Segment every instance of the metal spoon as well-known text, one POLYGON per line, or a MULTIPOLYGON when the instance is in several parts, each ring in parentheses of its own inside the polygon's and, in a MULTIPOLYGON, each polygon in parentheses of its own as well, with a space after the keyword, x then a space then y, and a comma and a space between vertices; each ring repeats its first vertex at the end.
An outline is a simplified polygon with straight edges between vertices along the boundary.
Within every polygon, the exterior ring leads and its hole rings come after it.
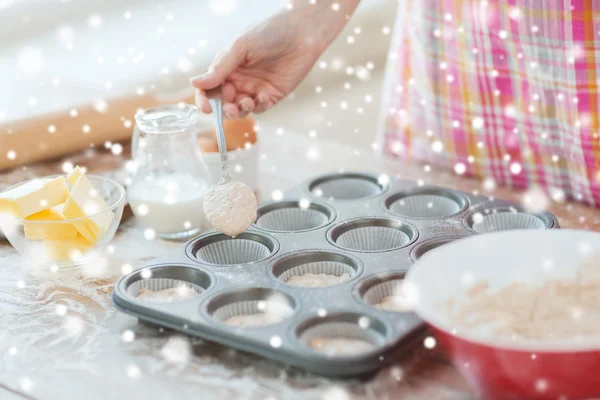
POLYGON ((228 163, 227 148, 223 124, 222 109, 222 97, 221 86, 217 86, 216 88, 206 91, 206 95, 211 106, 215 120, 215 124, 217 137, 218 146, 220 154, 222 171, 222 178, 217 184, 223 184, 229 182, 231 179, 228 163))

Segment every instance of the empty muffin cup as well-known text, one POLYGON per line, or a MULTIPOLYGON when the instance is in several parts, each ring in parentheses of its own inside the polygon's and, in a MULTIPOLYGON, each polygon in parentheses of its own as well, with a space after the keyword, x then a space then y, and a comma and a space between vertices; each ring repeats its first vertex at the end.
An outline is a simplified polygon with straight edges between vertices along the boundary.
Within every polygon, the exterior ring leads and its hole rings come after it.
POLYGON ((509 207, 505 208, 495 208, 482 210, 474 212, 467 217, 466 222, 467 226, 473 231, 477 233, 485 233, 508 230, 525 229, 542 229, 551 228, 553 224, 551 219, 542 213, 536 213, 528 211, 522 208, 509 207))
POLYGON ((197 296, 210 287, 212 281, 210 276, 204 271, 194 268, 178 265, 163 265, 161 266, 143 268, 132 275, 128 280, 125 287, 128 294, 138 300, 159 303, 168 303, 180 301, 197 296))
POLYGON ((335 212, 331 207, 316 203, 306 201, 306 205, 303 201, 284 201, 286 202, 275 203, 264 206, 259 209, 257 213, 257 217, 256 226, 262 229, 278 232, 300 232, 319 228, 324 226, 331 222, 335 217, 335 212))
POLYGON ((368 252, 388 251, 404 247, 415 241, 418 235, 415 227, 405 222, 396 219, 376 218, 359 218, 340 223, 332 228, 328 233, 328 240, 337 246, 350 250, 368 252))
POLYGON ((397 193, 387 198, 385 202, 386 208, 394 214, 406 217, 420 219, 428 219, 449 217, 458 213, 465 209, 468 203, 466 197, 452 191, 435 188, 421 188, 411 191, 397 193))
POLYGON ((367 304, 381 310, 395 312, 409 312, 412 308, 412 300, 403 285, 404 273, 394 273, 379 276, 374 276, 363 281, 358 287, 358 296, 367 304))
POLYGON ((296 329, 296 334, 300 342, 308 348, 329 358, 340 357, 359 357, 374 352, 385 344, 387 332, 386 326, 379 320, 370 316, 353 313, 336 313, 323 318, 317 317, 304 322, 296 329))
POLYGON ((243 232, 235 238, 219 233, 212 233, 199 238, 188 247, 188 254, 198 261, 209 264, 223 266, 236 265, 252 263, 264 260, 277 252, 279 246, 276 240, 266 235, 250 232, 243 232))
POLYGON ((274 262, 271 268, 273 276, 283 282, 289 285, 307 288, 314 288, 331 286, 343 283, 350 280, 359 274, 362 268, 358 260, 339 253, 324 251, 306 251, 308 252, 295 253, 281 257, 274 262))
POLYGON ((253 288, 240 290, 223 294, 216 297, 210 301, 207 307, 208 314, 218 321, 224 324, 236 327, 245 328, 251 328, 276 324, 293 315, 297 303, 288 295, 274 290, 263 288, 253 288))
POLYGON ((341 173, 339 174, 333 174, 321 177, 311 182, 308 188, 309 192, 315 196, 331 199, 340 200, 351 200, 365 198, 375 196, 383 192, 386 187, 379 183, 377 177, 366 174, 352 173, 341 173))
POLYGON ((411 258, 415 261, 419 260, 420 258, 428 252, 433 250, 446 244, 465 237, 467 236, 448 236, 446 237, 441 237, 428 240, 416 245, 411 252, 411 258))

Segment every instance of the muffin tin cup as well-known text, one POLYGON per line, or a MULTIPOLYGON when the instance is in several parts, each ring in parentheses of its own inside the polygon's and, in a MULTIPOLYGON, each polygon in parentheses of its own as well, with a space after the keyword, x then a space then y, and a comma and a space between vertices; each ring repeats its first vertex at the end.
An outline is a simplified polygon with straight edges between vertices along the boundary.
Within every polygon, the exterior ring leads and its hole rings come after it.
POLYGON ((403 191, 391 195, 384 200, 384 207, 392 214, 397 216, 415 219, 433 219, 448 218, 456 215, 464 211, 468 207, 469 202, 467 197, 457 192, 445 189, 433 188, 419 188, 411 190, 403 191))
POLYGON ((322 317, 316 317, 305 321, 297 327, 295 332, 298 340, 307 350, 326 358, 358 358, 368 356, 376 352, 386 345, 388 341, 389 327, 379 319, 370 315, 350 312, 341 312, 322 317))
POLYGON ((267 259, 276 254, 279 249, 279 244, 276 239, 266 234, 247 231, 233 238, 221 233, 211 233, 194 239, 187 247, 187 253, 190 258, 202 264, 225 267, 256 263, 267 259))
POLYGON ((418 235, 417 229, 412 225, 397 219, 375 218, 358 218, 351 220, 345 221, 331 228, 327 236, 328 240, 334 245, 346 250, 360 252, 383 252, 400 249, 409 245, 417 239, 418 235))
POLYGON ((428 252, 433 250, 439 247, 459 239, 464 238, 469 236, 465 235, 461 235, 459 236, 448 236, 435 238, 424 241, 416 245, 412 250, 410 254, 413 261, 417 261, 424 255, 428 252))
POLYGON ((342 173, 326 175, 313 180, 307 185, 307 192, 311 195, 316 197, 330 200, 345 201, 351 201, 371 198, 379 195, 386 191, 387 186, 379 182, 379 178, 373 175, 361 173, 347 172, 342 173))
POLYGON ((336 216, 335 210, 330 206, 314 202, 313 203, 305 199, 296 201, 287 201, 268 204, 263 206, 258 209, 255 225, 258 229, 274 232, 304 232, 320 228, 326 226, 334 220, 336 216), (304 204, 303 200, 309 203, 304 204))
POLYGON ((516 211, 535 216, 548 228, 559 226, 553 216, 546 213, 531 213, 511 203, 432 187, 420 187, 414 183, 359 173, 337 173, 314 178, 287 191, 283 201, 263 205, 258 209, 258 223, 234 239, 216 232, 203 234, 151 261, 143 268, 122 277, 115 287, 112 299, 117 308, 150 323, 163 326, 321 374, 338 378, 356 377, 372 373, 415 346, 422 346, 423 323, 415 314, 404 310, 410 306, 411 289, 402 283, 403 276, 419 257, 450 241, 475 234, 471 222, 484 216, 516 211), (153 290, 180 286, 183 281, 186 287, 202 289, 198 295, 170 303, 155 303, 134 297, 142 286, 153 290), (402 198, 415 202, 408 216, 396 215, 389 205, 402 198), (293 286, 287 280, 308 274, 302 285, 317 282, 331 285, 318 287, 293 286), (336 198, 318 197, 309 192, 318 188, 336 198), (423 203, 427 210, 435 207, 437 218, 423 212, 423 203), (460 206, 456 214, 457 205, 450 207, 447 198, 460 206), (348 280, 334 278, 348 273, 348 280), (382 300, 386 300, 386 308, 378 307, 382 300))
POLYGON ((252 288, 224 292, 211 299, 206 306, 206 313, 213 319, 222 324, 241 329, 258 328, 277 324, 292 316, 297 308, 297 303, 291 296, 278 291, 266 288, 252 288))
POLYGON ((480 207, 474 210, 464 218, 463 222, 470 231, 476 233, 488 233, 507 230, 526 229, 549 229, 559 225, 554 217, 545 212, 534 212, 518 206, 496 207, 489 205, 489 207, 480 207))
POLYGON ((316 250, 290 254, 274 260, 269 269, 269 275, 287 285, 304 289, 318 289, 337 285, 345 282, 338 282, 330 284, 323 284, 324 279, 317 279, 323 275, 327 275, 339 277, 345 274, 349 275, 347 281, 351 281, 362 273, 363 268, 361 262, 356 258, 337 252, 316 250), (289 282, 290 279, 306 275, 307 274, 319 275, 315 278, 322 284, 316 286, 300 285, 297 280, 296 283, 289 282))
POLYGON ((411 300, 408 295, 403 289, 403 282, 405 274, 401 272, 394 272, 392 273, 380 274, 366 278, 358 284, 354 291, 357 298, 363 303, 378 310, 392 312, 410 312, 412 308, 411 300), (387 300, 387 304, 381 304, 387 300))

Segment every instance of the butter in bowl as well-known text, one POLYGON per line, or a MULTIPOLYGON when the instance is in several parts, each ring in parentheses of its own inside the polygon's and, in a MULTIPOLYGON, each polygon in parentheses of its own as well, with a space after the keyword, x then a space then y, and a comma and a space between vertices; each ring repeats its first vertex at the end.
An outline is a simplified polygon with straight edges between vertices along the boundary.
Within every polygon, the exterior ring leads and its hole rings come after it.
POLYGON ((0 193, 0 228, 11 244, 35 266, 51 266, 58 269, 66 269, 80 266, 106 247, 113 237, 119 225, 125 202, 125 190, 121 185, 107 178, 85 174, 81 168, 76 167, 66 177, 61 175, 33 179, 13 186, 0 193))

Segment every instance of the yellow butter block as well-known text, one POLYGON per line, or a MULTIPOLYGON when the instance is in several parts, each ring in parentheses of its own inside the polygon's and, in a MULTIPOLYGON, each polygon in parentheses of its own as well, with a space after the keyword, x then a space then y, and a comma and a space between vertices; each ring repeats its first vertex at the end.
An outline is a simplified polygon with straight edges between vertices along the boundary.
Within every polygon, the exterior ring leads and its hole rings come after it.
POLYGON ((78 179, 79 177, 83 175, 83 173, 82 169, 78 166, 76 166, 73 170, 68 173, 66 177, 67 182, 73 187, 78 179))
POLYGON ((84 236, 91 244, 95 244, 106 232, 110 226, 115 214, 111 211, 105 211, 99 214, 98 213, 109 207, 85 175, 80 175, 73 186, 63 209, 63 214, 67 219, 80 218, 88 216, 90 217, 72 222, 80 234, 84 236))
POLYGON ((64 176, 51 179, 39 179, 33 180, 6 192, 0 193, 0 213, 8 213, 19 218, 23 218, 65 202, 69 194, 69 189, 64 176))
POLYGON ((74 239, 46 240, 44 242, 45 253, 47 257, 55 261, 75 261, 82 257, 86 253, 93 248, 93 245, 81 235, 77 235, 74 239))
MULTIPOLYGON (((68 239, 74 239, 79 233, 73 224, 62 222, 58 222, 56 223, 24 223, 24 229, 25 237, 30 240, 38 240, 49 239, 53 240, 68 239)), ((66 219, 63 213, 64 203, 63 203, 49 209, 33 214, 25 218, 26 221, 61 221, 66 219)))

